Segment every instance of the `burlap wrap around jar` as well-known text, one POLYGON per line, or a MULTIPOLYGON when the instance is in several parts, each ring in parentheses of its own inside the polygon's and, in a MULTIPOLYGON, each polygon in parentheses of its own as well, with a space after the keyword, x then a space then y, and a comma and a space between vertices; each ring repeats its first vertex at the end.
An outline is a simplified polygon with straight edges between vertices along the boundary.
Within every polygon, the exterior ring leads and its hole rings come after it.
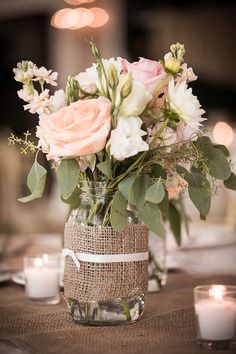
MULTIPOLYGON (((147 292, 148 280, 148 260, 104 263, 86 262, 80 261, 79 271, 71 257, 66 257, 65 263, 64 282, 64 294, 66 298, 70 298, 77 299, 81 302, 101 301, 120 298, 127 298, 136 295, 143 295, 147 292)), ((87 226, 67 223, 65 226, 65 248, 71 250, 75 253, 81 253, 97 255, 112 255, 131 254, 148 252, 148 231, 146 227, 142 225, 129 225, 121 232, 114 231, 113 227, 91 226, 87 226)))

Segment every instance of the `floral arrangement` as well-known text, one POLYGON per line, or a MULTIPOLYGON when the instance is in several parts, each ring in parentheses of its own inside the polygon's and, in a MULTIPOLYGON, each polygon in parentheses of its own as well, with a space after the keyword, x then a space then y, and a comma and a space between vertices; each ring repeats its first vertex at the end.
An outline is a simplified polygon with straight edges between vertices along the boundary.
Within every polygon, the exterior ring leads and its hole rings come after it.
POLYGON ((173 44, 163 60, 157 61, 141 58, 136 62, 130 63, 126 59, 118 58, 103 59, 97 46, 91 40, 90 45, 96 61, 92 66, 74 76, 69 76, 65 91, 59 90, 52 95, 46 85, 56 86, 57 73, 43 67, 39 68, 30 61, 21 61, 14 70, 15 80, 23 83, 23 88, 18 91, 18 96, 26 102, 24 109, 39 116, 36 134, 39 143, 32 142, 27 131, 24 139, 11 135, 8 142, 21 144, 23 154, 30 150, 36 153, 35 163, 29 173, 27 183, 31 192, 29 196, 19 199, 23 203, 42 197, 47 171, 37 161, 38 152, 46 154, 56 172, 62 200, 74 207, 78 206, 80 191, 79 186, 81 181, 105 182, 106 190, 116 190, 115 194, 108 206, 103 222, 104 226, 110 225, 116 230, 122 230, 127 224, 127 205, 137 210, 138 216, 147 227, 160 237, 164 237, 164 221, 168 220, 178 243, 180 241, 181 209, 177 201, 180 191, 187 191, 191 200, 198 210, 202 219, 206 217, 209 211, 216 180, 221 180, 227 188, 236 189, 236 177, 231 170, 228 151, 225 146, 215 144, 201 131, 204 111, 188 84, 197 79, 193 71, 184 61, 185 48, 181 43, 173 44))

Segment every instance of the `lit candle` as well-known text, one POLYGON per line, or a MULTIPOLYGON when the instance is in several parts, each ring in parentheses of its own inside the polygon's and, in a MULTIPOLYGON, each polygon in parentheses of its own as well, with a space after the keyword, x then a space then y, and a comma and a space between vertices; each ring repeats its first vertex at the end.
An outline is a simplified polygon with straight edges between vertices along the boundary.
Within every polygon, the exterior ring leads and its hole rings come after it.
POLYGON ((59 262, 58 257, 44 254, 40 257, 33 258, 25 257, 24 262, 24 271, 26 282, 26 294, 29 300, 34 302, 47 303, 58 303, 60 299, 59 292, 59 279, 60 275, 59 262))
POLYGON ((226 341, 231 340, 234 338, 236 331, 236 301, 235 297, 236 291, 236 287, 219 285, 214 285, 212 286, 200 286, 195 289, 195 312, 197 317, 199 336, 200 339, 208 341, 226 341))

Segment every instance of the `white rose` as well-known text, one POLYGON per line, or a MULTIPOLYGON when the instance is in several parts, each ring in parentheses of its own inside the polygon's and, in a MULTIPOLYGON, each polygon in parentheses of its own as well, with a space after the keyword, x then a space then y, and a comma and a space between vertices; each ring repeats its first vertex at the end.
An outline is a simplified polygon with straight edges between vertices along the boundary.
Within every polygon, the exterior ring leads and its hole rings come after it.
POLYGON ((93 77, 95 76, 88 72, 82 72, 75 76, 75 78, 78 82, 81 88, 88 93, 93 94, 95 93, 97 89, 96 78, 93 77))
POLYGON ((139 82, 135 81, 133 81, 132 88, 132 90, 128 97, 124 99, 119 111, 119 116, 138 116, 143 112, 147 105, 152 99, 152 95, 148 92, 143 84, 139 82))
POLYGON ((54 112, 60 109, 61 108, 65 107, 67 104, 66 96, 64 90, 62 89, 55 91, 54 95, 50 96, 49 100, 50 102, 50 111, 53 112, 54 112))
POLYGON ((110 146, 110 151, 111 155, 115 157, 117 160, 121 161, 129 157, 137 154, 142 151, 146 151, 149 150, 149 145, 141 137, 147 134, 141 129, 142 121, 139 117, 135 117, 131 116, 132 117, 119 117, 118 122, 116 129, 112 130, 110 139, 107 145, 110 146))

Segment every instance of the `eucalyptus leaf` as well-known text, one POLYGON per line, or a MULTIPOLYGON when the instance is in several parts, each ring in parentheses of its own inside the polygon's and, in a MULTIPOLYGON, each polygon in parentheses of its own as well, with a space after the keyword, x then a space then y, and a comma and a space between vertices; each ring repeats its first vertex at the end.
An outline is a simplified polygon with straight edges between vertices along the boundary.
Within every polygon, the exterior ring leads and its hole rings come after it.
POLYGON ((110 159, 106 159, 105 161, 101 162, 96 165, 97 167, 104 175, 110 179, 112 178, 112 172, 111 163, 110 159))
POLYGON ((132 204, 134 204, 134 201, 131 200, 130 191, 135 179, 135 176, 130 176, 124 179, 118 184, 118 188, 119 190, 126 199, 128 201, 132 204))
POLYGON ((168 216, 169 208, 169 202, 168 193, 166 189, 165 191, 165 195, 162 201, 158 204, 159 208, 161 211, 163 218, 167 217, 168 216))
POLYGON ((111 206, 111 214, 110 219, 111 225, 115 231, 122 231, 125 227, 127 224, 127 201, 120 191, 117 191, 114 196, 111 206))
POLYGON ((19 197, 18 201, 25 203, 42 197, 45 185, 47 172, 45 168, 42 166, 36 161, 35 161, 28 175, 27 180, 27 184, 32 194, 26 197, 20 198, 19 197))
POLYGON ((177 173, 188 182, 188 184, 196 185, 195 184, 192 174, 188 171, 188 170, 183 167, 179 165, 177 165, 176 168, 177 173))
POLYGON ((129 199, 137 208, 138 209, 142 208, 142 207, 145 203, 145 199, 146 193, 148 189, 151 185, 151 180, 149 176, 147 175, 139 175, 135 180, 131 187, 129 194, 129 199))
POLYGON ((62 160, 57 170, 57 177, 60 190, 62 198, 66 200, 70 197, 78 184, 79 173, 80 171, 78 163, 75 159, 64 159, 66 160, 62 160))
POLYGON ((190 198, 193 203, 202 215, 205 216, 209 213, 211 202, 210 188, 210 184, 206 177, 198 173, 191 173, 192 177, 194 180, 194 184, 188 184, 188 189, 190 198))
POLYGON ((178 210, 173 203, 170 203, 169 208, 169 217, 170 227, 174 235, 176 241, 179 246, 181 243, 181 216, 178 210))
POLYGON ((167 173, 165 169, 163 169, 163 167, 159 164, 155 164, 151 167, 152 173, 151 171, 151 176, 154 178, 158 178, 160 177, 165 180, 167 179, 167 173))
POLYGON ((146 193, 145 197, 145 201, 152 202, 150 203, 158 204, 164 199, 165 195, 165 190, 162 183, 161 178, 160 176, 159 179, 153 184, 149 187, 146 193))
POLYGON ((140 217, 144 223, 153 233, 161 238, 165 238, 165 231, 163 222, 160 209, 159 208, 157 204, 149 203, 151 202, 146 202, 138 211, 140 217))
POLYGON ((74 209, 79 207, 81 203, 80 196, 80 191, 77 185, 75 189, 72 193, 69 198, 65 199, 62 197, 61 197, 63 202, 70 205, 74 209))
POLYGON ((225 145, 219 144, 213 144, 214 148, 219 150, 227 157, 231 156, 230 155, 229 151, 226 147, 225 145))
POLYGON ((225 187, 232 190, 236 190, 236 176, 232 171, 231 174, 229 178, 223 182, 225 187))
POLYGON ((207 165, 209 169, 209 173, 214 177, 221 180, 225 180, 229 178, 231 173, 230 167, 228 161, 223 152, 220 150, 216 148, 212 148, 205 151, 204 154, 207 158, 206 165, 207 165))

